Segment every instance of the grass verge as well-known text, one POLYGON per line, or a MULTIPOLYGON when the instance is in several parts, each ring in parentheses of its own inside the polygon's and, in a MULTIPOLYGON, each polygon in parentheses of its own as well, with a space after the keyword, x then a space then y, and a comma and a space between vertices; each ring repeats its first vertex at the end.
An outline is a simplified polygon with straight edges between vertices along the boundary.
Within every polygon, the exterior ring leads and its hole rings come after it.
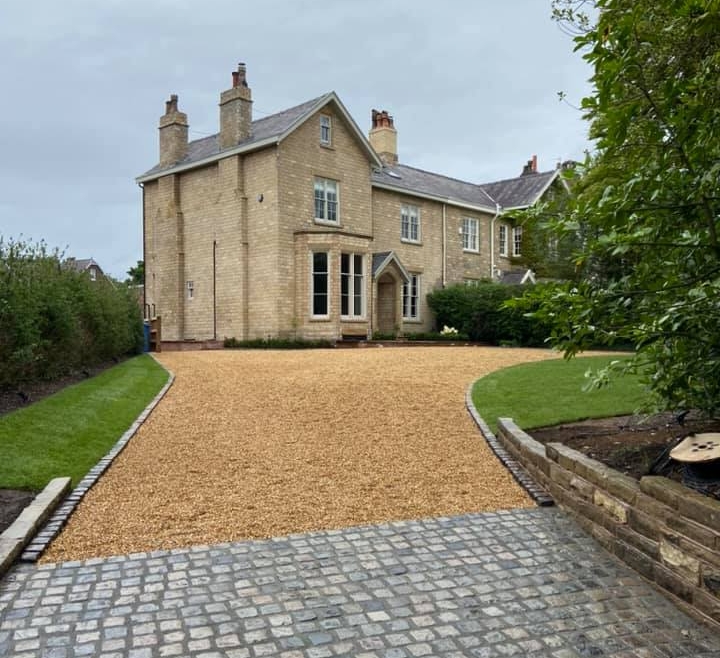
POLYGON ((128 360, 91 379, 69 387, 28 407, 12 412, 0 418, 0 488, 36 490, 42 489, 51 478, 70 475, 74 486, 108 451, 132 423, 167 381, 167 372, 150 357, 143 355, 128 360))
POLYGON ((610 384, 602 388, 588 391, 582 391, 588 380, 584 374, 590 369, 594 371, 603 367, 612 361, 627 358, 620 356, 578 357, 569 361, 561 360, 552 360, 514 366, 493 373, 477 381, 472 388, 472 396, 475 407, 495 433, 498 417, 511 417, 523 430, 592 418, 598 418, 632 413, 640 407, 644 397, 644 388, 636 375, 618 375, 612 378, 610 384))

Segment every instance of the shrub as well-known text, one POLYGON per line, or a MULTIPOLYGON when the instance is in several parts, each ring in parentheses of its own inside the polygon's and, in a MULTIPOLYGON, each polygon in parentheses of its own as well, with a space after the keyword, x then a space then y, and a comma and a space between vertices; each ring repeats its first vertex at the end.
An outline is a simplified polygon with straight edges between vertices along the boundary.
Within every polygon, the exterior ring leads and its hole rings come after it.
POLYGON ((510 306, 509 301, 523 296, 527 288, 523 286, 515 286, 487 282, 476 286, 454 285, 428 294, 428 304, 435 314, 437 326, 453 327, 471 340, 495 345, 504 344, 527 346, 542 346, 549 333, 545 324, 526 316, 533 308, 510 306))
POLYGON ((372 335, 372 340, 383 341, 389 341, 396 340, 397 336, 395 332, 385 332, 375 331, 372 335))
POLYGON ((468 341, 469 337, 465 334, 460 332, 453 334, 438 332, 418 332, 406 334, 406 339, 409 341, 432 341, 459 342, 468 341))
POLYGON ((237 348, 252 349, 303 349, 326 348, 334 347, 334 341, 320 339, 314 340, 310 340, 295 338, 291 339, 275 338, 240 340, 233 337, 224 339, 224 347, 233 349, 237 348))
POLYGON ((87 275, 64 266, 58 250, 49 251, 44 243, 33 243, 0 239, 0 364, 0 390, 12 390, 34 381, 55 379, 78 369, 140 350, 142 346, 142 320, 138 306, 127 289, 107 279, 92 282, 87 275))

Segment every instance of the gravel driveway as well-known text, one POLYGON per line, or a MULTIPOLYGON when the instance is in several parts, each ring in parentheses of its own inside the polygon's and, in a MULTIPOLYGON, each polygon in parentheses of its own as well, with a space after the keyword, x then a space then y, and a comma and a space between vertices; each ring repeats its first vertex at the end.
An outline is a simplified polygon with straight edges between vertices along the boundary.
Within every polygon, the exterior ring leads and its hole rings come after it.
POLYGON ((544 350, 485 348, 418 347, 350 350, 177 352, 159 354, 160 361, 177 376, 173 387, 130 443, 78 508, 41 561, 48 562, 272 536, 391 520, 423 518, 533 506, 530 500, 485 445, 463 404, 467 384, 487 373, 516 363, 553 358, 554 354, 544 350))

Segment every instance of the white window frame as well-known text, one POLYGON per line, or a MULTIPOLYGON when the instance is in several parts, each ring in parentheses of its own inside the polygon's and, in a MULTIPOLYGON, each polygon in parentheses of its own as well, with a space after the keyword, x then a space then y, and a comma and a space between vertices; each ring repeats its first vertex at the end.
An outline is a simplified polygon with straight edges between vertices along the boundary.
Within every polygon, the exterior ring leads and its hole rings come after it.
POLYGON ((309 294, 310 314, 311 318, 316 319, 328 319, 330 315, 330 252, 323 250, 311 251, 309 255, 309 259, 310 279, 309 284, 310 296, 309 294), (325 314, 315 314, 315 303, 316 295, 324 295, 325 299, 325 314), (325 255, 325 271, 315 271, 315 255, 325 255), (320 276, 325 274, 325 292, 317 293, 315 289, 316 285, 316 275, 320 276))
POLYGON ((401 242, 420 243, 421 239, 420 209, 416 206, 408 204, 401 205, 401 242))
POLYGON ((331 117, 327 115, 321 114, 320 117, 320 144, 324 146, 330 146, 332 143, 332 122, 331 117))
POLYGON ((314 187, 313 202, 315 218, 315 222, 337 226, 340 224, 339 209, 340 211, 339 196, 339 182, 334 180, 318 177, 314 178, 314 187), (328 198, 328 192, 334 193, 334 201, 328 198), (334 203, 334 219, 330 218, 332 213, 334 203), (320 212, 318 212, 319 207, 318 202, 322 204, 320 212))
POLYGON ((416 273, 411 273, 409 282, 403 284, 402 292, 403 318, 404 321, 420 321, 421 275, 416 273), (414 301, 414 309, 413 306, 413 299, 414 301))
POLYGON ((463 220, 462 230, 463 246, 463 251, 475 253, 479 253, 479 222, 478 218, 466 217, 463 220), (470 228, 474 226, 474 230, 470 228))
POLYGON ((522 226, 513 227, 512 235, 513 237, 513 257, 517 257, 521 256, 522 244, 522 235, 523 231, 522 226))
POLYGON ((365 273, 366 269, 365 258, 363 254, 342 251, 340 259, 340 305, 341 319, 348 320, 364 320, 366 316, 366 296, 365 273), (343 270, 343 258, 347 256, 347 270, 343 270), (343 313, 345 297, 347 301, 347 312, 343 313), (347 293, 342 292, 347 281, 347 293), (359 299, 360 305, 359 311, 356 307, 356 303, 359 299), (359 263, 360 272, 356 271, 359 263))
POLYGON ((194 281, 192 280, 187 280, 186 282, 187 298, 189 300, 193 300, 194 298, 194 281))
POLYGON ((504 257, 508 257, 508 236, 507 225, 501 223, 499 226, 498 245, 499 243, 499 255, 504 257))

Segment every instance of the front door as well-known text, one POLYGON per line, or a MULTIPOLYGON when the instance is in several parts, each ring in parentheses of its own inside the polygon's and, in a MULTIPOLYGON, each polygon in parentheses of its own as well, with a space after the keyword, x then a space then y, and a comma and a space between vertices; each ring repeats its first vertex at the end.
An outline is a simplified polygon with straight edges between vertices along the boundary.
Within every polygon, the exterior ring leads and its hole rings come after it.
POLYGON ((396 310, 397 306, 396 302, 397 284, 395 280, 391 275, 386 273, 379 280, 377 286, 377 313, 378 331, 382 333, 395 333, 397 329, 396 310))

